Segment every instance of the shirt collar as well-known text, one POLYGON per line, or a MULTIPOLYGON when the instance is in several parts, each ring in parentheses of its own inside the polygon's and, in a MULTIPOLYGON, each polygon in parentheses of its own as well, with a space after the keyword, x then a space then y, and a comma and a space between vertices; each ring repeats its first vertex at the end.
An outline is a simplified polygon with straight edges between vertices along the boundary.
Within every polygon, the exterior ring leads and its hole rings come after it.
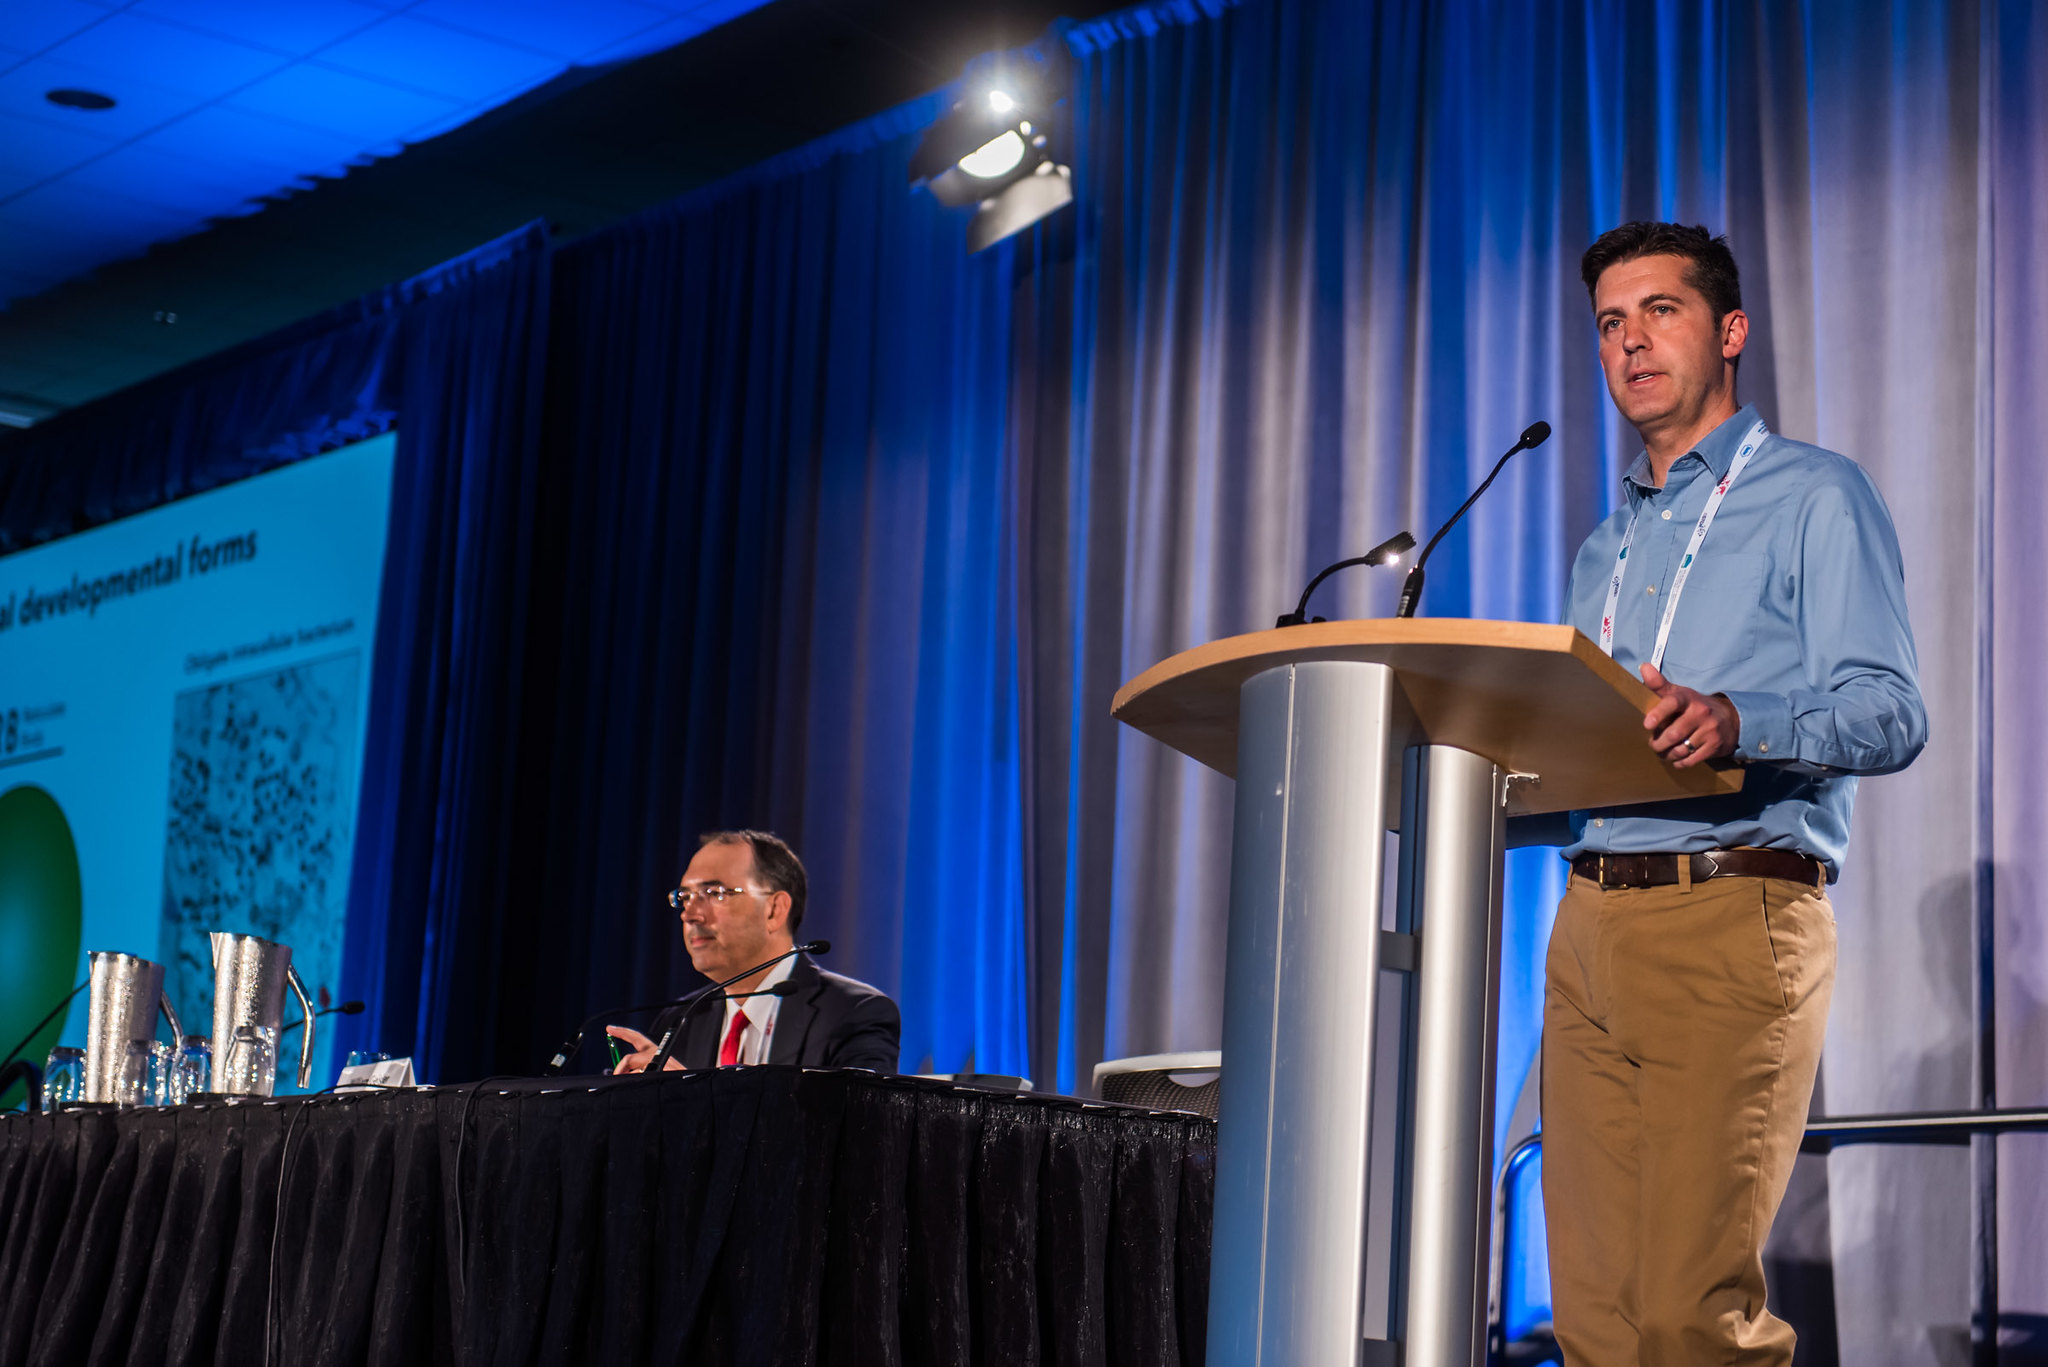
MULTIPOLYGON (((1688 455, 1698 455, 1717 480, 1728 472, 1741 439, 1759 418, 1752 405, 1746 404, 1737 412, 1718 426, 1698 443, 1688 455)), ((1647 451, 1640 452, 1624 474, 1625 488, 1632 502, 1655 491, 1647 451)), ((1671 468, 1674 475, 1686 458, 1681 457, 1671 468)))
MULTIPOLYGON (((780 997, 752 995, 744 997, 728 997, 726 1001, 726 1018, 728 1023, 736 1010, 746 1009, 750 1020, 760 1021, 768 1009, 779 1004, 780 997)), ((790 978, 802 956, 793 956, 783 960, 773 967, 754 990, 758 993, 768 992, 790 978)))

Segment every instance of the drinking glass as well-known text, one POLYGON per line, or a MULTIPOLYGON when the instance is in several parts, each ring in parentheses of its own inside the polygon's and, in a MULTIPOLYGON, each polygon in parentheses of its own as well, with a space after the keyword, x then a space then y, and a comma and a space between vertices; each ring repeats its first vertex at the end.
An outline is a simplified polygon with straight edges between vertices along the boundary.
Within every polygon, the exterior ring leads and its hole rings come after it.
POLYGON ((212 1065, 212 1056, 209 1036, 193 1034, 183 1036, 173 1070, 173 1090, 176 1105, 188 1102, 195 1096, 208 1090, 212 1065))
POLYGON ((223 1063, 225 1082, 223 1090, 231 1094, 269 1097, 273 1094, 276 1080, 277 1031, 270 1027, 255 1025, 235 1026, 223 1063))
POLYGON ((153 1054, 153 1040, 130 1040, 127 1044, 116 1084, 115 1102, 124 1107, 135 1107, 145 1104, 148 1098, 148 1086, 153 1054))
POLYGON ((175 1105, 180 1099, 175 1093, 176 1047, 168 1042, 152 1041, 150 1048, 149 1082, 146 1104, 154 1106, 175 1105))
POLYGON ((52 1049, 46 1061, 43 1096, 43 1108, 46 1113, 53 1113, 61 1107, 81 1102, 84 1094, 84 1049, 61 1045, 52 1049))

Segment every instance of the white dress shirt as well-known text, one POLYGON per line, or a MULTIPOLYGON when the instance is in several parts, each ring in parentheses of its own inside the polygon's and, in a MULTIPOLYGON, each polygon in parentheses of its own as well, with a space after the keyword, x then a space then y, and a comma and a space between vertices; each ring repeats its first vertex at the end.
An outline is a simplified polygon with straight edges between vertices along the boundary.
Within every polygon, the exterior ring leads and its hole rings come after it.
MULTIPOLYGON (((735 1014, 744 1009, 749 1022, 741 1038, 738 1053, 739 1065, 764 1064, 769 1058, 772 1039, 782 999, 776 995, 727 998, 717 1042, 721 1054, 735 1014)), ((790 978, 797 961, 795 956, 779 962, 753 990, 765 993, 790 978)))

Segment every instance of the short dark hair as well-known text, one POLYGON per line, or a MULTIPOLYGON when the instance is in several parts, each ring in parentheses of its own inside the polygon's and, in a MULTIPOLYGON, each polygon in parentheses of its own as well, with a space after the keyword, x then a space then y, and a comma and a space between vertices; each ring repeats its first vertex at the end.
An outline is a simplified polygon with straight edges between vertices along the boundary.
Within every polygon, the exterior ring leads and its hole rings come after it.
POLYGON ((1737 264, 1725 237, 1712 235, 1704 225, 1688 226, 1668 222, 1636 221, 1620 225, 1600 235, 1582 256, 1582 279, 1592 299, 1600 274, 1615 264, 1651 255, 1674 255, 1690 261, 1685 281, 1703 296, 1712 311, 1716 326, 1731 312, 1742 308, 1737 264))
POLYGON ((768 889, 785 893, 790 897, 789 927, 793 937, 801 924, 807 900, 807 873, 800 859, 786 842, 772 833, 748 829, 711 831, 699 837, 698 850, 713 845, 732 845, 745 844, 751 847, 756 875, 768 889))

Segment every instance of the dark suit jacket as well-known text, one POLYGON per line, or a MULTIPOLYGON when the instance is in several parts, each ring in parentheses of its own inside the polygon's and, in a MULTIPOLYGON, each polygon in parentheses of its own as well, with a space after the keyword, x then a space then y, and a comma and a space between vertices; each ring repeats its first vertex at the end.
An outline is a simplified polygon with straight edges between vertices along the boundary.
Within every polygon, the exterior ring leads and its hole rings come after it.
MULTIPOLYGON (((901 1029, 899 1011, 894 1001, 874 987, 851 978, 821 970, 807 955, 799 956, 788 980, 796 989, 781 999, 768 1062, 815 1068, 865 1068, 884 1073, 897 1073, 901 1029)), ((707 1068, 716 1064, 724 1013, 722 1003, 717 997, 694 1004, 674 1057, 686 1067, 707 1068)), ((657 1017, 650 1035, 659 1041, 685 1008, 671 1008, 657 1017)))

